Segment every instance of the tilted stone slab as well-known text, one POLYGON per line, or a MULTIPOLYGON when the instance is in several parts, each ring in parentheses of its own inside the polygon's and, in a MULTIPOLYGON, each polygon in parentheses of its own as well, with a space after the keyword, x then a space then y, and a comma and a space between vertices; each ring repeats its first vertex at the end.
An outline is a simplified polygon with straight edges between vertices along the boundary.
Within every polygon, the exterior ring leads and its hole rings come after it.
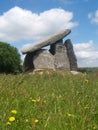
POLYGON ((59 32, 47 37, 40 41, 36 43, 26 46, 23 47, 21 52, 24 54, 26 53, 33 52, 42 48, 43 47, 50 45, 54 43, 68 35, 71 31, 70 29, 65 29, 67 30, 62 30, 64 31, 59 32))

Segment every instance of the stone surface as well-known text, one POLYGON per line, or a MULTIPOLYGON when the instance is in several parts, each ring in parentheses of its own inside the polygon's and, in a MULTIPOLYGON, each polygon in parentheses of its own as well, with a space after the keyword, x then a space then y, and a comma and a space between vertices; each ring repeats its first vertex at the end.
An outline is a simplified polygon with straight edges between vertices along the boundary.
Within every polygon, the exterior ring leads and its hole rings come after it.
POLYGON ((23 68, 24 72, 27 72, 34 69, 33 61, 33 57, 34 53, 28 53, 25 57, 23 65, 23 68))
POLYGON ((54 62, 54 57, 48 50, 43 49, 39 50, 36 54, 36 55, 33 56, 33 61, 32 61, 34 65, 34 68, 37 69, 45 69, 46 68, 51 69, 55 69, 54 62))
POLYGON ((80 72, 76 71, 71 71, 72 74, 75 75, 82 74, 80 72))
POLYGON ((66 47, 64 45, 62 40, 57 41, 56 43, 52 44, 50 48, 50 52, 54 55, 54 60, 55 68, 58 69, 66 70, 70 70, 70 66, 69 61, 67 54, 66 47))
POLYGON ((25 46, 22 48, 22 53, 24 54, 29 52, 33 52, 42 48, 43 47, 50 45, 63 38, 71 32, 71 30, 69 29, 65 29, 67 30, 64 30, 60 32, 59 32, 47 37, 40 41, 36 43, 25 46))
POLYGON ((69 58, 70 68, 70 70, 77 71, 77 59, 74 52, 72 43, 70 39, 67 39, 64 44, 66 46, 68 58, 69 58))
POLYGON ((29 72, 33 70, 44 69, 51 69, 56 70, 54 69, 69 70, 73 72, 71 73, 77 72, 77 60, 74 51, 73 46, 70 39, 66 40, 64 44, 62 39, 72 31, 68 29, 63 31, 56 33, 46 38, 45 38, 37 43, 36 44, 32 44, 27 47, 23 48, 22 51, 23 55, 25 52, 26 54, 24 61, 23 67, 25 72, 29 72), (49 44, 50 46, 50 50, 42 49, 42 47, 48 46, 49 44))

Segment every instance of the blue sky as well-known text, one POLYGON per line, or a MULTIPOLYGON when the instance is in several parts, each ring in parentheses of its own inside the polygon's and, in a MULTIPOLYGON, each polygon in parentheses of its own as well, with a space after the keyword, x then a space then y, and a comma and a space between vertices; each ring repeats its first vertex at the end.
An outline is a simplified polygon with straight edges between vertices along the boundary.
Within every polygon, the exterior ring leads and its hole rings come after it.
MULTIPOLYGON (((46 36, 56 32, 67 28, 71 29, 72 32, 65 39, 65 40, 69 38, 70 38, 73 44, 76 56, 77 56, 78 62, 78 66, 81 67, 91 67, 98 66, 98 0, 3 0, 1 1, 0 2, 0 41, 8 42, 9 43, 13 46, 17 47, 20 53, 23 46, 27 44, 33 43, 46 36)), ((24 57, 22 54, 22 58, 24 57)))

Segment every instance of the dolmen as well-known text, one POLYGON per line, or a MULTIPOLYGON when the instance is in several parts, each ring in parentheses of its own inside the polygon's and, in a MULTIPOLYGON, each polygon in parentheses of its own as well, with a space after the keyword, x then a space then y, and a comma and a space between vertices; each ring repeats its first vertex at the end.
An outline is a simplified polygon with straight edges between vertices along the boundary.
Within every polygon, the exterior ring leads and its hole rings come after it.
POLYGON ((63 43, 63 38, 67 36, 67 35, 71 33, 71 31, 70 29, 66 29, 66 30, 61 31, 57 33, 51 35, 43 39, 36 43, 31 44, 22 48, 22 53, 25 54, 26 54, 23 65, 24 71, 24 72, 28 72, 32 71, 36 69, 55 69, 64 70, 77 71, 77 59, 75 55, 72 43, 70 39, 68 39, 64 42, 63 43), (43 49, 43 47, 48 47, 46 46, 50 46, 50 49, 43 49))

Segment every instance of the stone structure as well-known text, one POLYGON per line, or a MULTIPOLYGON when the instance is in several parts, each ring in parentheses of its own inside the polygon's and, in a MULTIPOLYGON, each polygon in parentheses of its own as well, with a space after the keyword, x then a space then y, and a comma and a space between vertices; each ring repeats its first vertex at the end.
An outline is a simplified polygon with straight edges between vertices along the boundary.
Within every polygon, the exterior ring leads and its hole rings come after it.
POLYGON ((63 31, 62 31, 58 33, 54 34, 53 35, 48 37, 33 45, 34 44, 29 45, 29 47, 25 48, 22 49, 22 53, 25 54, 26 52, 26 56, 24 60, 24 70, 25 72, 30 71, 36 69, 46 69, 44 68, 53 69, 57 69, 68 70, 72 70, 76 71, 77 69, 77 61, 73 48, 73 46, 70 39, 66 40, 64 44, 62 39, 72 31, 68 29, 63 31), (50 50, 42 49, 42 47, 48 46, 49 44, 50 46, 50 50))
POLYGON ((33 57, 36 53, 31 52, 33 53, 29 53, 25 56, 24 60, 23 67, 24 72, 28 72, 34 70, 33 57))
POLYGON ((73 48, 73 46, 70 39, 67 39, 64 44, 66 46, 68 58, 69 58, 70 68, 70 70, 74 71, 77 70, 77 61, 73 48))
POLYGON ((33 58, 33 64, 36 70, 37 69, 45 68, 54 69, 55 68, 54 63, 54 57, 48 50, 42 49, 40 50, 39 50, 33 58))
POLYGON ((36 43, 34 43, 30 45, 26 46, 28 47, 23 47, 22 49, 22 53, 25 54, 29 52, 33 52, 42 48, 43 47, 50 45, 63 38, 68 35, 71 31, 70 29, 65 29, 67 30, 61 31, 58 33, 56 33, 43 39, 36 43))
POLYGON ((66 70, 70 70, 70 66, 69 61, 67 54, 66 48, 63 43, 63 40, 62 39, 58 41, 50 46, 50 51, 54 56, 54 60, 55 68, 58 69, 66 70))

